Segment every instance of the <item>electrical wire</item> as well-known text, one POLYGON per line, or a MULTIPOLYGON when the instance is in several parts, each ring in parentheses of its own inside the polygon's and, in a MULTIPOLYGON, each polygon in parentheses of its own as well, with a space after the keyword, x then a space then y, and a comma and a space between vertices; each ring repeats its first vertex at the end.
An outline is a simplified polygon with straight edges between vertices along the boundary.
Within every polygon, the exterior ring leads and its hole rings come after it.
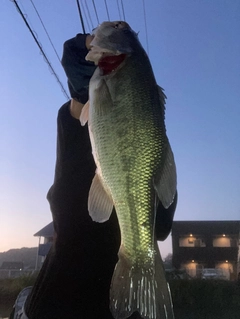
POLYGON ((24 21, 31 34, 40 50, 52 73, 55 77, 57 81, 61 87, 62 91, 68 100, 69 99, 70 99, 60 80, 52 66, 45 53, 42 47, 39 42, 30 26, 27 21, 18 4, 16 0, 11 1, 14 3, 17 9, 24 21))
POLYGON ((121 21, 122 19, 121 12, 120 11, 119 0, 117 0, 117 4, 119 15, 121 21))
POLYGON ((48 38, 55 53, 61 65, 61 60, 57 52, 51 39, 42 20, 38 11, 32 0, 29 1, 32 3, 33 7, 35 10, 36 14, 37 14, 40 21, 48 38))
POLYGON ((91 29, 91 28, 89 24, 89 21, 88 21, 85 9, 81 0, 79 1, 81 1, 83 16, 84 14, 85 20, 86 21, 88 28, 89 33, 91 29))
POLYGON ((84 28, 84 23, 82 15, 80 6, 79 1, 80 0, 76 0, 79 14, 80 20, 82 27, 83 33, 86 34, 85 27, 84 28))
POLYGON ((96 1, 92 0, 92 4, 93 2, 94 9, 96 16, 98 24, 99 24, 99 20, 96 8, 95 3, 95 2, 96 1))
POLYGON ((144 18, 145 26, 146 40, 147 52, 149 55, 149 51, 148 38, 147 23, 146 17, 145 2, 145 0, 142 0, 143 4, 144 18))
POLYGON ((125 22, 126 21, 124 8, 123 1, 124 0, 121 0, 122 10, 123 14, 123 18, 125 22))
POLYGON ((85 0, 85 4, 89 19, 91 23, 91 28, 92 26, 91 31, 94 27, 94 26, 90 13, 89 8, 87 2, 87 0, 85 0))
POLYGON ((109 11, 108 10, 107 2, 108 1, 104 0, 107 13, 108 19, 110 21, 109 11))

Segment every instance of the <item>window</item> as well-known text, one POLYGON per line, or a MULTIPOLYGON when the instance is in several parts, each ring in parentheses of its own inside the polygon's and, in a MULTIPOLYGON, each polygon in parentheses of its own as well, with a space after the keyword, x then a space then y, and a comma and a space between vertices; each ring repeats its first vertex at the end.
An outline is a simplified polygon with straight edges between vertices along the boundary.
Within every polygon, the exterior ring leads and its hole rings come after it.
POLYGON ((206 245, 204 239, 197 237, 196 237, 192 235, 190 238, 190 236, 188 237, 180 237, 179 240, 179 247, 206 247, 206 245))
POLYGON ((230 238, 229 238, 226 236, 220 236, 213 239, 213 247, 231 247, 231 243, 230 238))

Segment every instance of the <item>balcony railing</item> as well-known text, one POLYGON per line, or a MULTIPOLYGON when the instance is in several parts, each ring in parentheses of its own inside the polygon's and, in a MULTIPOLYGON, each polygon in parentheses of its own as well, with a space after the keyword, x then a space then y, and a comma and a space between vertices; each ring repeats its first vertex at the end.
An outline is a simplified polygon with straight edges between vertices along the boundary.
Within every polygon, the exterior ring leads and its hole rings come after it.
POLYGON ((238 248, 236 247, 178 247, 177 251, 174 251, 173 254, 180 261, 193 260, 197 260, 206 261, 210 259, 213 259, 217 261, 228 260, 237 260, 238 252, 238 248))

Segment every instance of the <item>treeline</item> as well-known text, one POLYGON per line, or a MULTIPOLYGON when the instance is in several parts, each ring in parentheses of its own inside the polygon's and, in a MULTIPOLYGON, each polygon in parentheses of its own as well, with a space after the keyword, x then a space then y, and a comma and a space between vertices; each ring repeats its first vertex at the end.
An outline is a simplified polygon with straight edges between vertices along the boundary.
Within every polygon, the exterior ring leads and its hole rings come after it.
POLYGON ((169 282, 171 289, 174 308, 175 315, 175 319, 240 319, 240 284, 236 282, 221 280, 200 280, 173 280, 169 282))
POLYGON ((34 269, 36 261, 37 249, 37 247, 28 248, 22 247, 24 248, 16 249, 11 249, 5 252, 1 252, 0 255, 0 268, 2 264, 4 262, 23 262, 25 267, 34 269))

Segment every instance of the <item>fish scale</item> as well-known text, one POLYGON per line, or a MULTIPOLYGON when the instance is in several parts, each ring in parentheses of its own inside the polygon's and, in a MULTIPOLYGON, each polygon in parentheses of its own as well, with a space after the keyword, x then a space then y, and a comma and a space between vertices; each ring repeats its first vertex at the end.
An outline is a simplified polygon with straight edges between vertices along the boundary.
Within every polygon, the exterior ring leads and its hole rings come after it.
MULTIPOLYGON (((137 116, 135 106, 131 101, 138 101, 139 99, 133 94, 128 94, 126 98, 130 103, 124 103, 125 100, 118 106, 121 111, 111 112, 109 118, 105 115, 101 123, 96 111, 96 121, 99 123, 95 131, 95 145, 101 145, 102 152, 98 151, 101 164, 101 169, 103 173, 103 179, 110 188, 122 231, 122 243, 127 254, 133 258, 133 242, 137 247, 141 247, 141 256, 134 257, 146 261, 146 251, 148 255, 149 249, 153 249, 154 245, 152 235, 153 234, 152 225, 153 216, 149 216, 149 212, 154 212, 154 196, 147 192, 151 178, 154 174, 154 166, 159 167, 161 149, 160 147, 159 138, 156 133, 156 128, 149 125, 148 135, 142 133, 142 129, 146 124, 146 118, 148 115, 148 109, 141 117, 137 116), (112 141, 106 140, 106 145, 102 146, 104 142, 97 139, 108 134, 112 131, 112 141), (113 133, 115 131, 119 132, 126 130, 122 141, 115 137, 113 133), (116 158, 115 154, 120 154, 119 148, 121 151, 121 155, 117 163, 113 167, 113 162, 116 158), (126 123, 126 118, 121 118, 124 113, 124 107, 128 115, 128 123, 126 123), (141 229, 143 223, 148 225, 145 230, 141 229), (138 193, 136 197, 132 196, 132 192, 138 193), (131 145, 127 148, 126 143, 131 145), (127 175, 122 174, 127 171, 127 175), (125 205, 121 204, 125 200, 125 205), (121 180, 124 175, 124 181, 121 180), (127 205, 129 210, 125 209, 127 205), (116 167, 120 168, 117 171, 116 167), (128 125, 127 129, 124 128, 128 125)), ((155 192, 152 186, 151 193, 155 192)), ((136 248, 136 253, 140 250, 136 248)))

